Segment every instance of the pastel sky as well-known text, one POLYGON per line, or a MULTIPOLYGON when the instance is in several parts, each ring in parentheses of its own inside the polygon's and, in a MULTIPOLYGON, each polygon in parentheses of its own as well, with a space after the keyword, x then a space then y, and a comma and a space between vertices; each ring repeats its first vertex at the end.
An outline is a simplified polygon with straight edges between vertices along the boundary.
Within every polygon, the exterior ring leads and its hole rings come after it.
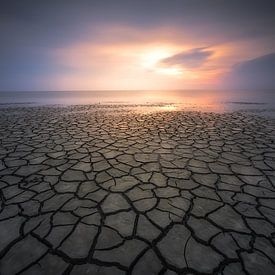
POLYGON ((61 90, 138 89, 200 89, 217 88, 232 89, 261 88, 270 89, 275 88, 274 80, 275 60, 275 1, 263 0, 140 0, 46 0, 0 0, 0 90, 61 90))

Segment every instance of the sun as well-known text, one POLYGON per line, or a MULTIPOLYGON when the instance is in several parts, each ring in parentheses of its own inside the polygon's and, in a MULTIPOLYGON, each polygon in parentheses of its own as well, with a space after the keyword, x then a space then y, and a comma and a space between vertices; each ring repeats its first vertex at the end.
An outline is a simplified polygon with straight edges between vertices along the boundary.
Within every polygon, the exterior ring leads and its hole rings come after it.
POLYGON ((156 66, 159 61, 168 57, 171 56, 171 52, 169 50, 160 48, 158 49, 151 49, 144 53, 141 58, 142 64, 144 68, 151 69, 151 68, 156 66))
POLYGON ((167 75, 176 76, 181 76, 183 74, 183 70, 181 68, 175 67, 160 67, 162 68, 157 68, 154 70, 158 73, 167 75))
POLYGON ((156 73, 174 76, 179 76, 183 74, 183 70, 181 68, 175 67, 170 67, 160 64, 160 61, 171 56, 175 54, 175 53, 172 49, 166 48, 156 48, 154 49, 150 49, 145 51, 141 56, 141 66, 147 70, 148 70, 152 71, 156 73))

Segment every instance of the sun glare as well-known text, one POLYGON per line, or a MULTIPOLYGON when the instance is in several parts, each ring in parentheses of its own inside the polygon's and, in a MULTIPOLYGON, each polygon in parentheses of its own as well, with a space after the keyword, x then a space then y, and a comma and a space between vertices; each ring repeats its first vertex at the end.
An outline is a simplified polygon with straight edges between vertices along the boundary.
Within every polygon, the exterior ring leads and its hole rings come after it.
POLYGON ((175 67, 170 67, 172 68, 166 67, 168 68, 156 68, 155 70, 157 73, 169 75, 174 76, 179 76, 183 74, 183 70, 179 68, 175 67))
POLYGON ((181 68, 173 67, 166 67, 162 65, 160 65, 160 61, 163 59, 167 58, 176 53, 175 52, 174 50, 162 48, 157 48, 159 49, 151 49, 147 51, 141 55, 141 63, 142 67, 148 70, 150 70, 160 74, 170 75, 173 76, 177 76, 182 75, 183 72, 181 68))
POLYGON ((167 50, 163 49, 155 49, 147 52, 142 55, 142 63, 143 67, 150 69, 151 68, 155 67, 159 61, 170 56, 171 56, 171 52, 167 50))

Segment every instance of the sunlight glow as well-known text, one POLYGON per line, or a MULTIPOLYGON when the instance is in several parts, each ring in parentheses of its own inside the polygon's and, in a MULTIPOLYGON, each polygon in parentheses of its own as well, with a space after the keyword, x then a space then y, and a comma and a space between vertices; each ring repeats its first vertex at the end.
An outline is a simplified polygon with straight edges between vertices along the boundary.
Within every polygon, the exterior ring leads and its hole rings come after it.
POLYGON ((169 67, 165 68, 157 68, 156 67, 155 72, 162 74, 170 75, 175 76, 181 76, 183 74, 183 70, 181 68, 173 67, 169 67))
POLYGON ((141 55, 141 63, 142 67, 148 70, 153 71, 157 73, 162 74, 174 76, 178 76, 182 75, 183 71, 181 68, 175 67, 166 67, 162 66, 159 64, 161 60, 169 57, 174 54, 175 54, 175 51, 171 49, 167 48, 158 48, 154 49, 151 49, 147 51, 141 55))
POLYGON ((141 58, 142 60, 142 66, 145 68, 150 69, 155 67, 159 61, 172 55, 171 51, 170 51, 166 49, 161 49, 151 49, 147 52, 144 53, 141 58))
MULTIPOLYGON (((208 59, 199 66, 191 67, 183 62, 173 64, 165 61, 165 59, 196 47, 195 45, 162 42, 150 43, 133 43, 111 44, 109 43, 99 44, 89 41, 73 44, 64 48, 57 48, 52 51, 53 56, 60 66, 69 68, 72 70, 61 75, 57 75, 53 80, 52 76, 50 82, 60 89, 65 89, 69 86, 72 89, 79 89, 88 90, 92 88, 97 89, 181 89, 189 87, 193 89, 203 87, 211 87, 220 76, 221 72, 220 66, 215 66, 218 61, 214 57, 208 59)), ((214 53, 219 52, 222 56, 222 51, 216 46, 214 53)))

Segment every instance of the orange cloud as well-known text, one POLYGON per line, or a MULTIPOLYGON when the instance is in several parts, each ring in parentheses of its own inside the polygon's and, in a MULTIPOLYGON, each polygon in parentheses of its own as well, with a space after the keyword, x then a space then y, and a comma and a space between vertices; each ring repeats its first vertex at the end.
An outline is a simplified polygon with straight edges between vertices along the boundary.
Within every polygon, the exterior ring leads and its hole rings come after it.
POLYGON ((59 89, 98 89, 175 89, 198 88, 205 88, 214 86, 219 80, 220 76, 227 72, 239 57, 240 51, 236 45, 228 44, 209 46, 200 44, 196 41, 188 41, 179 36, 175 31, 169 32, 164 28, 157 30, 143 31, 123 26, 104 27, 93 39, 85 41, 77 42, 64 48, 55 49, 51 53, 58 64, 66 68, 64 74, 55 77, 54 81, 59 89))

